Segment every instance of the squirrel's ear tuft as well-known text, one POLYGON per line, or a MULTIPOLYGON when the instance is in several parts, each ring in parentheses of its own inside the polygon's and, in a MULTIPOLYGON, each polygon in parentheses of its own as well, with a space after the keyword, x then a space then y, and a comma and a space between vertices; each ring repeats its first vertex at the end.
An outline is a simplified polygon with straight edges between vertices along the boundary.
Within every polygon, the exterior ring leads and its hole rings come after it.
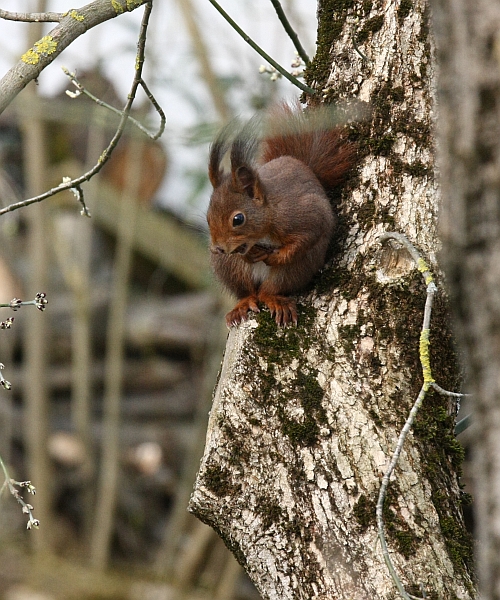
POLYGON ((210 149, 208 171, 210 181, 214 189, 222 183, 223 175, 223 171, 221 167, 221 162, 231 146, 235 131, 238 125, 237 121, 233 120, 220 130, 210 149))
POLYGON ((209 162, 208 171, 209 179, 214 189, 219 186, 222 180, 223 172, 220 165, 224 153, 220 143, 216 140, 212 145, 210 149, 209 162))
POLYGON ((257 115, 245 124, 235 136, 231 145, 231 152, 230 156, 231 162, 231 167, 234 173, 240 167, 254 164, 257 155, 259 150, 260 142, 260 117, 257 115))

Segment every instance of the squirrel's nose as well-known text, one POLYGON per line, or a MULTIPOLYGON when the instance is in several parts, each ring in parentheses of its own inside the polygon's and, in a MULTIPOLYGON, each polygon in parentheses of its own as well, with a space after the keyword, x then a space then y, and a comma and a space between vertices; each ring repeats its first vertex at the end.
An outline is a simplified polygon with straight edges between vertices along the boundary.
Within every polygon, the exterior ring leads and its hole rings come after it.
POLYGON ((225 252, 223 248, 219 246, 211 246, 210 250, 211 250, 212 253, 217 254, 224 254, 225 252))

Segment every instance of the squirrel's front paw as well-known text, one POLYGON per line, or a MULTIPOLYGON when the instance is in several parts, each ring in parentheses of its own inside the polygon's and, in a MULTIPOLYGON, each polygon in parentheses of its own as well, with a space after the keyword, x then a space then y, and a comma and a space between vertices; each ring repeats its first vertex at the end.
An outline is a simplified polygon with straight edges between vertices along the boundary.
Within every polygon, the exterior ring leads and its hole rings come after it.
POLYGON ((248 319, 248 312, 251 311, 254 313, 260 312, 257 302, 257 296, 249 296, 239 301, 233 309, 226 314, 226 323, 228 327, 236 326, 248 319))
POLYGON ((269 256, 273 253, 273 249, 256 244, 249 249, 243 256, 243 257, 247 262, 254 263, 267 260, 269 256))

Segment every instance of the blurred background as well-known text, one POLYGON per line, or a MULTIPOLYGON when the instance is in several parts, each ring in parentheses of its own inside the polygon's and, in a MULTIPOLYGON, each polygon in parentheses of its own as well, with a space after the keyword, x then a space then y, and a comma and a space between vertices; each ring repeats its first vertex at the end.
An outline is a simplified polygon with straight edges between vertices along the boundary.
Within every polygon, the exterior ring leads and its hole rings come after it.
MULTIPOLYGON (((129 128, 103 171, 83 188, 92 219, 81 216, 79 203, 70 192, 0 217, 0 302, 7 303, 14 297, 30 300, 41 290, 48 295, 48 308, 42 313, 29 305, 14 313, 8 308, 1 309, 0 322, 14 315, 14 327, 0 331, 0 361, 12 390, 0 389, 0 454, 14 480, 31 480, 38 490, 35 497, 27 499, 41 523, 39 531, 26 531, 27 516, 6 489, 0 499, 0 600, 114 599, 118 600, 253 599, 259 595, 215 533, 187 513, 186 508, 203 448, 208 412, 227 333, 223 318, 227 302, 210 278, 204 213, 211 193, 206 174, 208 145, 218 127, 233 116, 247 117, 279 100, 297 98, 300 92, 289 83, 258 72, 263 60, 237 35, 206 0, 155 0, 149 31, 144 78, 167 115, 167 131, 157 143, 129 128)), ((0 115, 0 208, 40 193, 71 177, 79 176, 95 163, 116 129, 119 117, 85 97, 71 98, 64 91, 74 89, 60 67, 65 65, 96 96, 121 110, 132 81, 142 7, 91 30, 72 45, 0 115)), ((295 58, 294 49, 269 0, 222 0, 222 5, 245 31, 287 69, 295 58)), ((0 21, 0 73, 5 74, 31 45, 54 26, 0 21)), ((283 7, 310 56, 314 54, 316 3, 309 0, 282 0, 283 7)), ((66 1, 4 0, 1 8, 14 11, 64 11, 74 7, 66 1)), ((160 121, 142 93, 134 106, 134 115, 154 129, 160 121)))

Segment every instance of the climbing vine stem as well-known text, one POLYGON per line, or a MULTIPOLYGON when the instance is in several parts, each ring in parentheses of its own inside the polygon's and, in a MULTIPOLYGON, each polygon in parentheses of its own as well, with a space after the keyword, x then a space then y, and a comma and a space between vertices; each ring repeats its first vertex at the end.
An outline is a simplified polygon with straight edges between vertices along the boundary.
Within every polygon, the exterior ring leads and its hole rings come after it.
MULTIPOLYGON (((431 270, 418 251, 404 235, 394 232, 388 232, 379 237, 379 242, 383 244, 390 240, 394 240, 407 250, 416 264, 424 279, 427 291, 419 348, 420 361, 422 369, 423 383, 402 430, 388 467, 383 477, 376 506, 376 518, 378 533, 378 538, 380 542, 385 563, 401 597, 406 600, 418 598, 407 593, 390 557, 386 539, 383 509, 391 476, 398 462, 406 438, 415 420, 417 414, 428 391, 431 386, 439 393, 456 397, 461 397, 465 395, 447 391, 436 384, 432 376, 430 360, 430 323, 434 296, 437 290, 431 270)), ((425 591, 422 587, 423 598, 425 598, 425 591)))

